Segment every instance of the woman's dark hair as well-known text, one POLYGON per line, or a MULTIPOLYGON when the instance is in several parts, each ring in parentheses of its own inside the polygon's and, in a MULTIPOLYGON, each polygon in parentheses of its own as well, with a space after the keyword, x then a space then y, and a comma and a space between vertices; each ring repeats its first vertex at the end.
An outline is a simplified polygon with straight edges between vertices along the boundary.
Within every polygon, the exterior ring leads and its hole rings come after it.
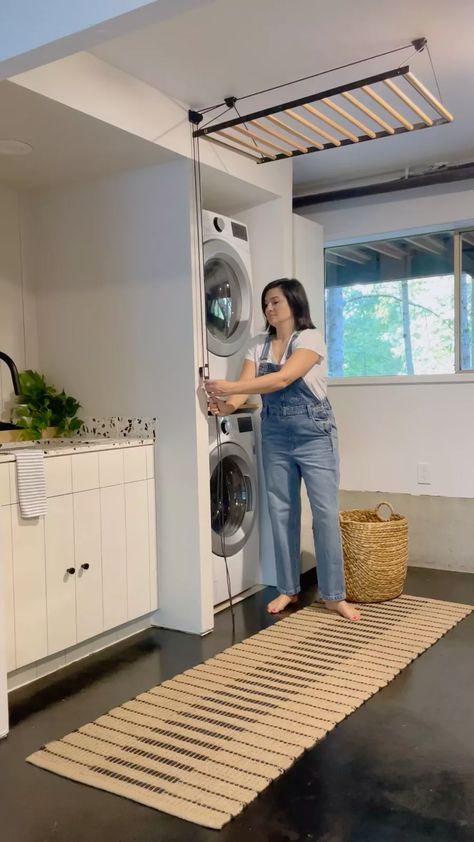
MULTIPOLYGON (((280 288, 287 301, 295 321, 295 329, 299 331, 306 329, 315 327, 311 318, 309 304, 305 290, 302 284, 296 279, 282 278, 273 281, 267 284, 264 289, 261 296, 261 303, 263 314, 265 315, 265 301, 267 294, 271 289, 280 288)), ((276 331, 275 327, 269 325, 268 321, 265 317, 265 328, 270 335, 274 335, 276 331)))

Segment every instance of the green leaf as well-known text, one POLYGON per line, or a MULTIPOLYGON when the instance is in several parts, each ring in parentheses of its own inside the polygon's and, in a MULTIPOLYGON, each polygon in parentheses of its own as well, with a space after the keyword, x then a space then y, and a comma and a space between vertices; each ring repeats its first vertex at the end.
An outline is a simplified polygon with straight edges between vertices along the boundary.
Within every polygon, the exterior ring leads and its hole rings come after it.
POLYGON ((39 439, 46 428, 51 427, 57 427, 60 434, 76 432, 84 423, 75 417, 80 405, 74 397, 67 395, 63 388, 59 393, 55 387, 46 382, 44 375, 32 370, 27 370, 20 373, 20 382, 21 394, 18 399, 20 405, 14 414, 17 425, 28 432, 28 437, 39 439))

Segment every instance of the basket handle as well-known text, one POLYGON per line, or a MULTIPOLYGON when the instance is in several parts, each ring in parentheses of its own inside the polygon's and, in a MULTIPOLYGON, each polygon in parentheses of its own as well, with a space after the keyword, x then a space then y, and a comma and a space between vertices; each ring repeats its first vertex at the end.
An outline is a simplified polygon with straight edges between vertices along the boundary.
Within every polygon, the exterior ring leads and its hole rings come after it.
POLYGON ((374 512, 379 520, 383 522, 384 522, 391 519, 394 514, 394 510, 391 504, 387 501, 382 501, 375 507, 374 512), (390 512, 390 517, 387 519, 381 517, 379 513, 379 509, 383 506, 387 506, 389 508, 390 512))

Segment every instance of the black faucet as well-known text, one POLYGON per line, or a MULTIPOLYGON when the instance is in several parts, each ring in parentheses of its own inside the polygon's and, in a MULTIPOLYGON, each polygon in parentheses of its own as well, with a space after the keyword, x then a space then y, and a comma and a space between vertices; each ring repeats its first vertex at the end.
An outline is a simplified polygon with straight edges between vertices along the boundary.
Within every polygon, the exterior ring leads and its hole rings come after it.
POLYGON ((20 395, 21 393, 19 375, 18 370, 14 362, 11 357, 4 352, 0 351, 0 359, 6 363, 9 368, 11 374, 13 385, 15 395, 20 395))

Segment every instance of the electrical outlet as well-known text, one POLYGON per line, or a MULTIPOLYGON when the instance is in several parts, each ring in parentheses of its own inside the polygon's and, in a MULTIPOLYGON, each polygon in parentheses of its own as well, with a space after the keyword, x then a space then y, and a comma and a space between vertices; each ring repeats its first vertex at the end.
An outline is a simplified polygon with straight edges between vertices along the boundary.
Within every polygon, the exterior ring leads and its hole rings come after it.
POLYGON ((431 484, 431 467, 430 463, 422 462, 417 464, 417 483, 427 485, 431 484))

